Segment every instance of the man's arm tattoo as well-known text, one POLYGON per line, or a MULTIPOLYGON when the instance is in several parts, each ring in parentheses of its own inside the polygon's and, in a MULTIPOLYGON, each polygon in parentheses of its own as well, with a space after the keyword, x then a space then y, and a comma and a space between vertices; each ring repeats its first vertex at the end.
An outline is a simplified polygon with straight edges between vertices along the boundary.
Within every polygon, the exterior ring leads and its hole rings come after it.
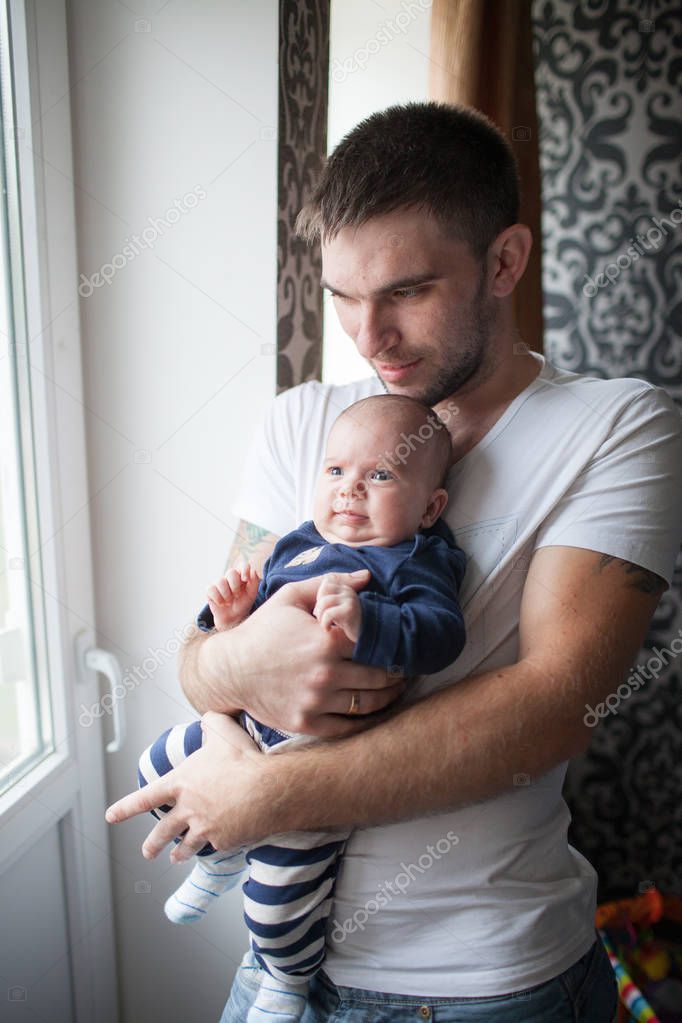
POLYGON ((616 557, 600 553, 599 561, 595 567, 595 573, 599 574, 613 562, 619 563, 626 577, 627 587, 634 589, 646 594, 662 593, 666 588, 665 581, 658 575, 640 566, 616 557))
POLYGON ((266 529, 249 522, 241 521, 240 523, 228 557, 227 568, 234 567, 238 562, 243 561, 251 562, 252 557, 260 545, 265 541, 272 546, 276 541, 276 536, 266 529))

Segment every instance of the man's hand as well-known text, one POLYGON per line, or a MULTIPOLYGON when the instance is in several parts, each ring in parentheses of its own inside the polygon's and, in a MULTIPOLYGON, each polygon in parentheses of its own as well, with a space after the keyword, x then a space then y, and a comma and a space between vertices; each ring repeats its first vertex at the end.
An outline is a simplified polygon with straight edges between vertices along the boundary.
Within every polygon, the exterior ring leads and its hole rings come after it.
MULTIPOLYGON (((630 563, 588 550, 559 546, 540 548, 533 557, 522 598, 519 661, 466 679, 403 708, 367 735, 357 735, 272 757, 261 755, 238 724, 211 712, 202 719, 207 732, 207 745, 162 779, 114 804, 106 814, 111 824, 168 802, 174 810, 154 828, 143 848, 151 857, 188 828, 183 855, 192 856, 207 840, 220 849, 258 841, 274 832, 369 827, 456 809, 512 790, 514 775, 523 772, 535 780, 587 746, 589 729, 584 724, 585 706, 600 701, 622 681, 639 648, 665 583, 652 573, 630 563)), ((259 609, 238 630, 215 637, 223 641, 246 631, 250 623, 274 605, 276 635, 258 632, 253 653, 266 644, 263 660, 286 647, 287 629, 299 628, 302 616, 309 622, 302 647, 319 656, 319 640, 331 644, 336 630, 326 634, 304 606, 313 599, 319 582, 310 579, 306 584, 290 584, 259 609)), ((310 678, 305 669, 297 671, 294 663, 292 679, 310 678)), ((363 697, 381 690, 363 690, 363 697)))
MULTIPOLYGON (((348 641, 341 629, 325 631, 312 614, 320 585, 319 576, 305 581, 286 584, 234 630, 207 637, 199 652, 199 670, 207 675, 214 690, 222 678, 229 677, 231 700, 259 721, 271 727, 323 737, 339 737, 368 727, 362 716, 384 709, 401 695, 405 688, 405 680, 396 678, 383 669, 366 667, 346 659, 348 641), (353 693, 358 697, 359 710, 352 718, 347 717, 353 693)), ((363 570, 353 573, 332 575, 336 580, 360 589, 368 582, 369 572, 363 570)))
POLYGON ((276 830, 278 781, 277 772, 272 769, 275 759, 262 754, 244 729, 228 716, 209 711, 202 719, 203 746, 166 775, 143 788, 122 798, 107 809, 105 817, 108 823, 118 823, 165 804, 174 806, 154 827, 142 846, 143 857, 153 860, 176 836, 184 839, 171 851, 171 862, 178 862, 188 859, 209 842, 217 849, 228 849, 259 841, 276 830))

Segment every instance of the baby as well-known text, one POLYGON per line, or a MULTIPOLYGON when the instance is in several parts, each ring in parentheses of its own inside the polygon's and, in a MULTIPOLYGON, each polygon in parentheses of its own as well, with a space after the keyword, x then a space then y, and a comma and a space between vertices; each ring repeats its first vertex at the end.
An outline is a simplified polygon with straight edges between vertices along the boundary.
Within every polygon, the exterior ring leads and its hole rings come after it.
MULTIPOLYGON (((466 559, 446 524, 439 519, 449 499, 443 484, 450 462, 451 449, 448 431, 430 408, 406 396, 382 395, 361 400, 342 412, 332 427, 314 496, 313 518, 279 540, 265 565, 262 581, 251 567, 230 570, 208 593, 208 602, 196 620, 203 631, 232 629, 287 582, 314 577, 321 579, 313 612, 321 628, 342 630, 347 657, 407 677, 437 672, 453 663, 463 648, 465 636, 458 596, 466 559), (332 579, 326 573, 348 573, 367 568, 371 577, 360 593, 349 584, 332 579), (408 433, 416 443, 407 459, 396 456, 408 433)), ((215 898, 236 884, 246 868, 249 876, 243 885, 245 921, 250 932, 252 950, 263 971, 261 986, 246 1023, 288 1023, 303 1016, 310 977, 318 970, 325 956, 325 936, 341 856, 350 832, 276 834, 257 847, 216 851, 209 843, 200 851, 193 872, 167 902, 164 911, 173 922, 193 922, 202 918, 215 898)), ((138 776, 141 787, 167 772, 202 745, 201 725, 198 721, 167 730, 140 758, 138 776)), ((243 711, 239 720, 265 754, 277 753, 312 739, 265 726, 243 711)), ((151 812, 157 817, 171 809, 165 806, 151 812)), ((354 696, 348 714, 356 711, 354 696)))

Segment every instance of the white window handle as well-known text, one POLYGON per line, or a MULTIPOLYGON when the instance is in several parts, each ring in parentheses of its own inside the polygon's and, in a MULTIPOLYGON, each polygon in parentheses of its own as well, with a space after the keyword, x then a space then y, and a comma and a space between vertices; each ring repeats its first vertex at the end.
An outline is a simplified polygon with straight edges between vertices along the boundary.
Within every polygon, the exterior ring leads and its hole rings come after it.
POLYGON ((122 747, 126 737, 125 717, 122 698, 116 696, 116 691, 125 693, 122 681, 122 672, 118 660, 113 653, 97 647, 91 647, 84 652, 84 667, 105 675, 109 681, 111 693, 114 738, 106 745, 106 752, 111 753, 119 751, 122 747))

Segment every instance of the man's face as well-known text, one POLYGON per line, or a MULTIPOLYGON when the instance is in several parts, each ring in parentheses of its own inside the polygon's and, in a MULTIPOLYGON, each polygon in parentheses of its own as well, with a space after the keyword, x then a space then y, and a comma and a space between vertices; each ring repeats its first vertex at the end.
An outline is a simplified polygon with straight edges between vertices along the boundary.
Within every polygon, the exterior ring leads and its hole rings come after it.
POLYGON ((496 316, 493 301, 487 294, 484 263, 475 259, 468 244, 445 237, 437 223, 420 211, 401 210, 372 219, 357 229, 344 228, 334 240, 322 245, 322 280, 332 293, 341 325, 378 374, 388 392, 411 396, 433 406, 456 392, 471 379, 486 376, 491 355, 489 337, 496 316))

